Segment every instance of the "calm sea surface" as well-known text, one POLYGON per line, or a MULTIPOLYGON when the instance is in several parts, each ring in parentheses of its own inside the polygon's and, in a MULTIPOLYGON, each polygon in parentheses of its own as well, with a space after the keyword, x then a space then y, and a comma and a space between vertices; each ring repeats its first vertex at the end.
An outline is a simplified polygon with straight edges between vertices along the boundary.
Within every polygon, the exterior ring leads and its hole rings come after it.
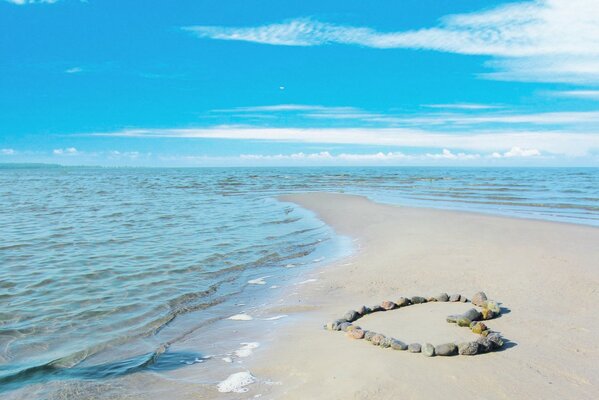
POLYGON ((97 379, 169 365, 168 347, 182 332, 167 328, 191 313, 194 323, 186 322, 186 330, 232 315, 229 306, 255 288, 247 282, 266 275, 283 278, 292 265, 307 268, 320 260, 329 260, 348 251, 348 246, 310 213, 274 199, 280 193, 314 191, 330 191, 360 194, 385 203, 466 210, 599 226, 599 169, 300 168, 246 169, 124 169, 0 166, 0 393, 53 379, 97 379), (113 351, 126 346, 130 354, 113 351))

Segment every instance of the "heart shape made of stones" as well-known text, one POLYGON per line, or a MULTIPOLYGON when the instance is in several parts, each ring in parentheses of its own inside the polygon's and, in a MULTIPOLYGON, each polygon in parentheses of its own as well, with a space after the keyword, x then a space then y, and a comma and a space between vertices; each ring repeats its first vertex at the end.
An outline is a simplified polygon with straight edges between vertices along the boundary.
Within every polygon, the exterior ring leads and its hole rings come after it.
POLYGON ((387 300, 378 305, 371 307, 363 306, 356 310, 350 310, 343 317, 325 325, 325 329, 333 331, 340 331, 347 332, 347 336, 356 339, 364 339, 376 346, 398 350, 407 350, 413 353, 422 353, 426 356, 434 356, 473 355, 487 353, 501 348, 504 344, 504 340, 499 333, 491 331, 483 321, 495 318, 501 314, 501 309, 498 302, 488 299, 484 292, 476 292, 472 298, 471 303, 481 309, 472 308, 460 315, 451 315, 446 318, 447 322, 456 324, 461 327, 469 328, 473 333, 479 335, 476 340, 457 344, 450 342, 434 346, 429 343, 423 345, 416 343, 406 344, 400 340, 377 332, 366 330, 354 324, 360 318, 371 313, 395 310, 412 305, 433 302, 470 302, 467 298, 459 294, 449 295, 445 293, 432 297, 414 296, 410 298, 401 297, 395 302, 387 300))

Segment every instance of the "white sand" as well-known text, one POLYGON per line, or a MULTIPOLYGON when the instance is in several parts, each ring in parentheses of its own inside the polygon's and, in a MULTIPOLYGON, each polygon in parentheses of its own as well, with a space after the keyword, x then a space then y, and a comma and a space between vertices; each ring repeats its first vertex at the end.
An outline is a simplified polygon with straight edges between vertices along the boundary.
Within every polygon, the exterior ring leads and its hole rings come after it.
MULTIPOLYGON (((436 398, 459 399, 599 399, 599 325, 597 314, 599 303, 599 228, 426 209, 404 208, 375 204, 361 197, 329 194, 290 195, 286 199, 314 211, 341 234, 357 239, 358 253, 351 259, 322 269, 317 281, 297 286, 297 294, 288 296, 278 307, 298 322, 279 327, 275 344, 255 354, 248 364, 254 375, 262 380, 280 381, 283 385, 257 388, 264 398, 307 399, 431 399, 436 398), (405 296, 462 293, 469 297, 479 289, 500 302, 510 311, 487 324, 511 341, 503 351, 472 357, 428 358, 423 355, 377 348, 366 342, 348 339, 344 333, 324 331, 321 327, 325 322, 341 317, 347 310, 405 296)), ((473 339, 468 330, 445 322, 445 315, 465 311, 471 305, 459 303, 430 303, 368 316, 356 322, 365 328, 379 331, 406 341, 439 343, 473 339)), ((305 276, 311 280, 316 273, 305 276)))

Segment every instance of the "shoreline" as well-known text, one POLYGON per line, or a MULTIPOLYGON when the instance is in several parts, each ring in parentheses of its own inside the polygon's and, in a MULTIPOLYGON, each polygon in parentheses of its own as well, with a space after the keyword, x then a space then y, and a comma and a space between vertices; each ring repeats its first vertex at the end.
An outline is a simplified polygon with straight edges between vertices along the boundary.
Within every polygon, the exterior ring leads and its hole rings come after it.
MULTIPOLYGON (((425 399, 440 394, 470 398, 484 392, 486 398, 590 398, 599 387, 599 373, 593 367, 599 359, 592 333, 599 331, 599 324, 593 318, 593 306, 598 299, 599 272, 592 262, 598 258, 599 229, 585 225, 435 209, 403 207, 375 203, 361 196, 324 193, 284 195, 281 201, 290 201, 313 212, 339 234, 352 238, 356 244, 354 254, 338 262, 321 267, 309 274, 320 276, 313 284, 304 286, 290 303, 302 304, 304 308, 291 323, 280 328, 270 345, 247 362, 248 370, 258 379, 244 398, 259 394, 267 398, 391 398, 397 395, 425 399), (344 333, 324 331, 322 325, 362 305, 371 305, 403 296, 461 293, 469 298, 480 289, 502 303, 508 313, 488 322, 489 326, 510 341, 510 345, 498 352, 472 357, 435 357, 430 359, 422 355, 377 348, 364 341, 347 339, 344 333), (280 383, 265 386, 264 381, 280 383)), ((466 340, 459 328, 445 322, 446 315, 466 311, 472 304, 431 303, 358 321, 360 325, 386 333, 402 340, 439 343, 466 340)))

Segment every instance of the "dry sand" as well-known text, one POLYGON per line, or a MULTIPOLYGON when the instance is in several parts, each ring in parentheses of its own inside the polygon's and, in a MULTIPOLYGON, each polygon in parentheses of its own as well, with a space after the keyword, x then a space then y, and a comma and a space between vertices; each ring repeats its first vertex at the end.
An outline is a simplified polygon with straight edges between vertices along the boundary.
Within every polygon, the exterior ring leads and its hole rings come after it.
MULTIPOLYGON (((599 390, 599 228, 447 211, 379 205, 357 196, 314 193, 282 198, 313 211, 340 234, 354 238, 357 249, 356 256, 310 274, 317 281, 298 286, 297 293, 289 293, 279 310, 296 315, 295 322, 279 328, 273 342, 247 362, 247 366, 259 380, 248 393, 231 395, 231 398, 251 398, 259 392, 263 398, 308 399, 435 399, 598 399, 599 390), (361 305, 372 305, 386 299, 395 300, 401 296, 435 295, 441 292, 460 293, 470 296, 479 289, 501 302, 508 312, 487 324, 510 341, 503 351, 471 357, 428 357, 372 346, 368 342, 348 339, 344 333, 324 331, 322 325, 361 305), (268 384, 268 380, 281 383, 277 385, 268 384)), ((357 322, 362 327, 379 331, 406 341, 440 343, 474 338, 467 330, 445 322, 445 315, 466 311, 471 305, 458 303, 430 303, 365 317, 357 322)))

